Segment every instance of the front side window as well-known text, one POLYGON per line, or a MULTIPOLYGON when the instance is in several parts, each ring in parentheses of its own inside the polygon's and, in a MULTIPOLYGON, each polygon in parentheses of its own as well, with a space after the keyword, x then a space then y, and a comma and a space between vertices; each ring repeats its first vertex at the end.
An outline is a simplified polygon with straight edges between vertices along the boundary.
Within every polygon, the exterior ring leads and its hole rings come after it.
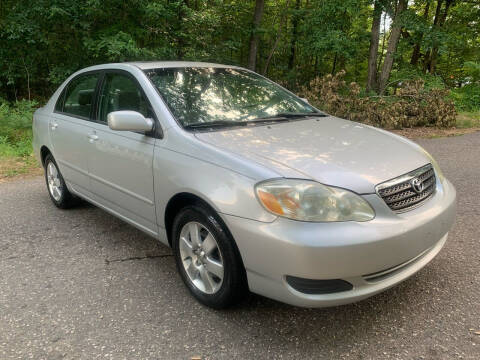
POLYGON ((275 83, 256 74, 245 70, 229 68, 168 68, 147 70, 146 74, 151 80, 178 121, 184 126, 190 126, 195 124, 226 121, 231 122, 243 122, 252 121, 259 118, 270 117, 286 113, 317 113, 316 109, 283 89, 275 83))
POLYGON ((89 118, 93 104, 95 90, 98 78, 98 74, 85 74, 77 77, 71 81, 65 94, 65 99, 63 107, 63 112, 65 113, 83 118, 89 118))
POLYGON ((123 110, 129 110, 138 112, 148 118, 152 118, 152 113, 148 102, 136 81, 129 76, 117 73, 106 73, 100 93, 99 112, 98 121, 107 122, 107 115, 111 112, 123 110))

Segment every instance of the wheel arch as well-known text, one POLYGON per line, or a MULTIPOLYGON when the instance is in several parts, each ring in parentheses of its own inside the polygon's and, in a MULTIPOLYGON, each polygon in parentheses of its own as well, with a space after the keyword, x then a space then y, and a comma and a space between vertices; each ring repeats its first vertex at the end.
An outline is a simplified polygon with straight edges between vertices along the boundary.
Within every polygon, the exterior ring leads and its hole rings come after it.
POLYGON ((168 242, 171 248, 173 240, 172 236, 174 219, 181 209, 187 206, 192 205, 202 206, 210 211, 215 215, 215 219, 225 231, 227 236, 231 240, 234 250, 238 257, 242 271, 242 276, 248 289, 248 281, 246 273, 245 265, 236 241, 228 227, 218 211, 204 199, 199 196, 189 192, 180 192, 170 198, 165 209, 164 219, 168 242))
POLYGON ((169 245, 172 246, 172 237, 173 223, 176 216, 180 210, 187 206, 191 205, 195 205, 204 207, 216 214, 217 219, 216 220, 220 221, 224 228, 228 231, 228 235, 233 239, 233 237, 227 226, 220 215, 218 210, 215 209, 210 203, 199 196, 195 194, 188 192, 180 192, 171 197, 167 204, 164 214, 164 220, 165 228, 169 245))
POLYGON ((44 145, 43 145, 40 150, 40 154, 41 162, 42 166, 45 166, 45 160, 48 154, 52 154, 48 147, 44 145))

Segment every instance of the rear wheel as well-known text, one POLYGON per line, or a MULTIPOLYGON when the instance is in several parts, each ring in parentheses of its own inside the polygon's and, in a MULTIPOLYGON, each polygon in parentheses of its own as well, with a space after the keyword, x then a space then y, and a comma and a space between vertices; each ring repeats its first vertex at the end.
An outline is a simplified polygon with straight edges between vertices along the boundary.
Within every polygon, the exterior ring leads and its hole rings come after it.
POLYGON ((202 206, 188 206, 180 211, 174 220, 173 229, 173 247, 177 268, 184 282, 194 297, 203 304, 213 308, 224 308, 239 302, 248 292, 244 267, 235 244, 229 233, 213 211, 202 206))
POLYGON ((69 208, 77 204, 77 199, 71 194, 66 186, 65 182, 52 155, 48 154, 45 159, 44 163, 45 177, 48 191, 51 199, 54 204, 58 207, 64 209, 69 208))

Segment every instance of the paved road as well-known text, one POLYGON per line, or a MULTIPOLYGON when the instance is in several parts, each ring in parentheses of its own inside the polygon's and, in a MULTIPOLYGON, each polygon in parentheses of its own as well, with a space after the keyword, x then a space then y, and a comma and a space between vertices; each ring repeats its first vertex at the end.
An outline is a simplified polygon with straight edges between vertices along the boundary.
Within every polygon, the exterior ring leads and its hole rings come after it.
POLYGON ((446 174, 456 186, 459 194, 458 218, 445 248, 431 264, 418 274, 395 288, 360 303, 329 309, 306 309, 296 308, 253 295, 240 307, 226 311, 215 311, 202 307, 189 296, 176 273, 170 250, 99 209, 86 204, 76 210, 62 211, 55 209, 47 196, 42 177, 0 184, 0 358, 37 358, 41 359, 78 358, 90 359, 99 358, 130 359, 141 358, 186 359, 196 356, 213 359, 310 358, 476 359, 480 358, 480 328, 480 244, 479 233, 480 207, 480 132, 464 136, 420 141, 437 159, 446 174))

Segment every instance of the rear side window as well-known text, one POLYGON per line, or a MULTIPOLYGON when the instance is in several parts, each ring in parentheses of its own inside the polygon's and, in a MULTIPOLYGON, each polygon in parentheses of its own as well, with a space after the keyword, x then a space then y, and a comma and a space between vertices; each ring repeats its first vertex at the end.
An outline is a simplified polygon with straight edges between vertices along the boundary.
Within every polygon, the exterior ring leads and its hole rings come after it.
POLYGON ((71 81, 66 91, 63 109, 63 112, 75 116, 85 118, 89 118, 93 104, 96 85, 98 78, 98 74, 86 74, 78 77, 71 81))

